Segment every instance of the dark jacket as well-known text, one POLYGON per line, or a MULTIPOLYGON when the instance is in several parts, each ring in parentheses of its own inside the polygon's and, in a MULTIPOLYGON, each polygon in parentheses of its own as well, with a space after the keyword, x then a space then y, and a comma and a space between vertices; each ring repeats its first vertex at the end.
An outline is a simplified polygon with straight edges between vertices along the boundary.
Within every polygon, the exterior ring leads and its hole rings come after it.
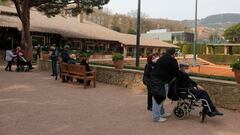
POLYGON ((143 79, 143 83, 146 85, 150 85, 150 84, 151 80, 150 82, 151 77, 151 73, 154 67, 154 64, 153 63, 149 63, 145 65, 143 79))
POLYGON ((166 99, 166 93, 164 85, 167 83, 169 84, 173 79, 175 77, 178 75, 178 71, 179 71, 177 60, 172 57, 168 54, 166 54, 160 58, 156 63, 154 66, 153 70, 151 73, 151 83, 152 93, 154 98, 158 104, 159 104, 166 99))
POLYGON ((63 52, 62 50, 61 56, 62 62, 68 63, 69 58, 70 60, 69 54, 65 49, 63 52))
POLYGON ((71 58, 69 58, 67 63, 70 64, 76 64, 76 60, 71 58))
POLYGON ((185 73, 181 71, 178 72, 177 81, 177 88, 190 88, 197 87, 197 83, 192 80, 187 73, 185 73))
POLYGON ((51 60, 53 61, 57 61, 58 59, 58 54, 57 50, 53 50, 51 54, 51 60))
POLYGON ((179 69, 177 60, 174 58, 170 56, 172 55, 166 54, 160 58, 155 65, 153 71, 151 73, 151 79, 157 79, 165 83, 170 83, 173 79, 173 78, 177 76, 178 74, 179 69))
POLYGON ((86 60, 81 60, 83 61, 79 64, 81 65, 85 65, 86 69, 87 72, 91 71, 91 69, 89 65, 86 60))

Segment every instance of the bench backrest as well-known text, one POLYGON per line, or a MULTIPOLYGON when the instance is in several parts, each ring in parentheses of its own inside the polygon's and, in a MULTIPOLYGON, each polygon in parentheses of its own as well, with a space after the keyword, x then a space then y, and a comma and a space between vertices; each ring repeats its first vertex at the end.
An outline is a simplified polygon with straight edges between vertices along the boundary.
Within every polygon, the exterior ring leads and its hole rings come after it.
POLYGON ((64 62, 60 63, 60 66, 61 72, 67 72, 68 68, 68 64, 66 63, 62 63, 64 62))
POLYGON ((72 64, 68 64, 68 71, 67 69, 68 73, 73 74, 84 76, 86 76, 86 67, 85 66, 72 64))

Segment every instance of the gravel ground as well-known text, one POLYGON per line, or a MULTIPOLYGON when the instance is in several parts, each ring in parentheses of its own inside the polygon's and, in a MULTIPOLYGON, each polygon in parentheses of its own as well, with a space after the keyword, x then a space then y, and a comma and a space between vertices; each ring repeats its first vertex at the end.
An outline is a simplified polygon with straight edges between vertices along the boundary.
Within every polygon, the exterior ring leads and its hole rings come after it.
MULTIPOLYGON (((146 95, 137 91, 128 90, 128 89, 120 87, 98 83, 96 88, 90 88, 84 91, 83 87, 76 84, 67 84, 56 81, 45 72, 38 72, 36 71, 28 73, 5 72, 1 68, 0 77, 0 135, 158 135, 156 134, 165 135, 240 135, 240 113, 223 109, 219 109, 225 113, 224 117, 209 118, 206 123, 203 124, 199 122, 197 112, 193 113, 190 117, 185 120, 177 120, 173 117, 170 117, 166 123, 153 123, 151 120, 151 113, 146 110, 146 95)), ((166 104, 167 111, 171 111, 174 106, 169 100, 166 104)))

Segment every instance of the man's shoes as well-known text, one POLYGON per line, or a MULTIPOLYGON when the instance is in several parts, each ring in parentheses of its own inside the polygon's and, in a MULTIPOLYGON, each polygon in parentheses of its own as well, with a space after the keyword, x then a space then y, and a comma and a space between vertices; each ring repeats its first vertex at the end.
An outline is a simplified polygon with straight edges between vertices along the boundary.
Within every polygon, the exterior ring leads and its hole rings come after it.
POLYGON ((214 115, 222 116, 225 114, 223 113, 218 111, 216 112, 212 112, 216 114, 214 115))
POLYGON ((224 113, 217 111, 213 111, 215 112, 208 112, 207 114, 209 117, 222 116, 224 115, 224 113))
POLYGON ((210 117, 215 117, 217 115, 213 112, 209 112, 206 114, 210 117))
POLYGON ((212 113, 216 116, 223 116, 224 114, 217 109, 216 108, 212 110, 214 111, 212 113))
POLYGON ((166 118, 171 116, 171 113, 163 113, 165 114, 161 115, 162 118, 166 118))
POLYGON ((221 112, 217 109, 214 109, 213 113, 216 115, 221 116, 225 114, 221 112))

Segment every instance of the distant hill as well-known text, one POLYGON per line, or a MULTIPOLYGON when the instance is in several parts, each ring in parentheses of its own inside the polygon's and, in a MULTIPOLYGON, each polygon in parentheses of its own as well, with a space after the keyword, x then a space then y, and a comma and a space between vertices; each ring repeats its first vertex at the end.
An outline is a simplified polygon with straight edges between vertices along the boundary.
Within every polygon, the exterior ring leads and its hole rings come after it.
MULTIPOLYGON (((205 18, 199 20, 199 25, 201 25, 205 27, 214 28, 219 30, 220 29, 225 29, 234 24, 239 23, 240 23, 240 14, 234 13, 225 13, 227 14, 222 14, 212 15, 205 18)), ((189 24, 193 26, 194 24, 194 20, 184 20, 183 23, 185 23, 189 24)))
POLYGON ((218 24, 223 23, 239 23, 240 21, 240 14, 228 13, 227 14, 223 14, 213 15, 207 17, 203 19, 201 19, 200 23, 204 25, 218 24))

